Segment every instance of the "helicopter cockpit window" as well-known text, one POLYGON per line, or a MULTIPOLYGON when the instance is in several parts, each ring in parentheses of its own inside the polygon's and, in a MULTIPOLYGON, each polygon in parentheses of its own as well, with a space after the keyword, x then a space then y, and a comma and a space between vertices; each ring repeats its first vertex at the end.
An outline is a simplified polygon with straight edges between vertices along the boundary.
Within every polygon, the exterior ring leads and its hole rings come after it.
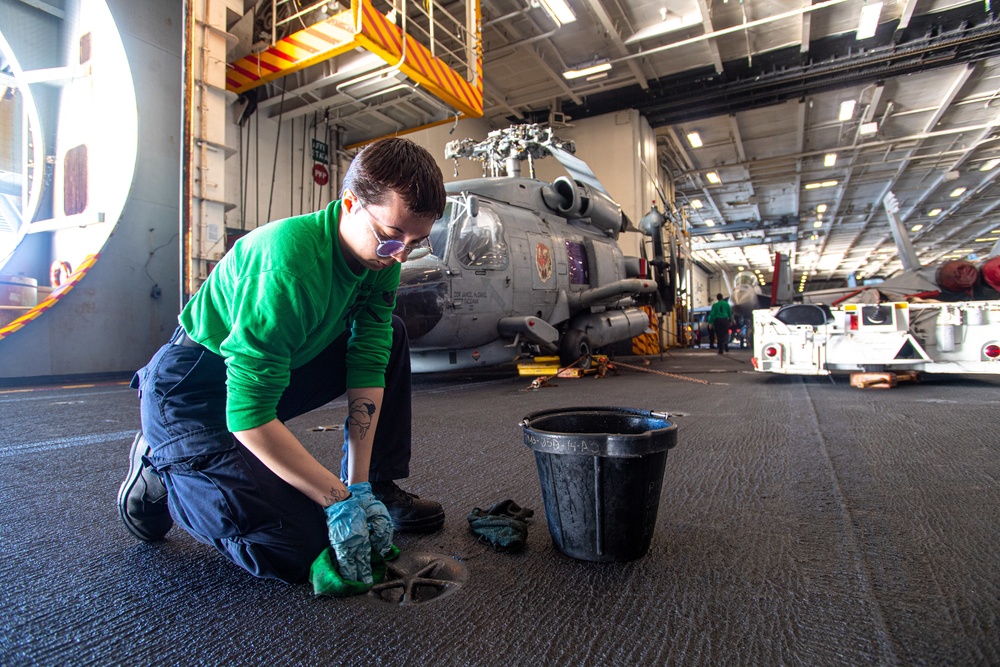
POLYGON ((480 206, 478 215, 474 218, 466 214, 457 222, 457 230, 454 240, 456 257, 463 266, 479 269, 504 269, 508 263, 508 250, 504 238, 502 224, 494 211, 488 207, 480 206))
POLYGON ((459 204, 449 200, 446 205, 443 215, 434 222, 428 239, 432 249, 431 254, 442 259, 446 257, 448 248, 447 244, 448 236, 449 224, 456 216, 456 212, 465 208, 459 204))
POLYGON ((570 284, 579 285, 589 284, 589 280, 586 249, 583 243, 572 241, 567 241, 566 246, 569 268, 569 272, 570 284))

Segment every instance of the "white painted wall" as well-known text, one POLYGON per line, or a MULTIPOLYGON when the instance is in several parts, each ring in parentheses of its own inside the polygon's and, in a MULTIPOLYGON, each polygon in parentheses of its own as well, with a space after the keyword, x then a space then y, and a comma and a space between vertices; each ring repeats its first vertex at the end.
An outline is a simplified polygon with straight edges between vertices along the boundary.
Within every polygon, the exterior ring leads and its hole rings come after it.
MULTIPOLYGON (((238 150, 226 162, 226 189, 228 201, 238 205, 226 215, 226 228, 251 230, 269 221, 316 210, 339 198, 342 181, 351 158, 358 150, 336 151, 334 135, 327 136, 326 127, 322 126, 314 133, 311 116, 282 122, 280 129, 277 121, 255 113, 244 126, 238 126, 232 118, 227 127, 227 143, 238 150), (331 155, 330 182, 326 188, 315 185, 312 178, 312 140, 313 136, 328 143, 331 155)), ((489 129, 486 121, 479 119, 462 119, 456 124, 450 123, 402 135, 429 150, 436 159, 446 182, 483 176, 480 163, 460 159, 457 178, 453 161, 444 159, 444 147, 448 141, 466 138, 485 139, 489 129)))
POLYGON ((715 299, 715 295, 718 291, 712 292, 710 286, 711 281, 709 274, 697 266, 692 266, 692 283, 691 287, 692 301, 691 307, 694 308, 705 306, 710 306, 715 299))

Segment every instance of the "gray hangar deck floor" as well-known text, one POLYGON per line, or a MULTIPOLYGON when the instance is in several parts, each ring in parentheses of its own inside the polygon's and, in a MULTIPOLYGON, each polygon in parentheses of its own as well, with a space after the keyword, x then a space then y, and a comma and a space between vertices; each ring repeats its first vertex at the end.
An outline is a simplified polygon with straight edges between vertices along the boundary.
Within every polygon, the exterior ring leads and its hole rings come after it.
MULTIPOLYGON (((464 565, 469 580, 456 592, 423 604, 404 606, 360 598, 314 598, 311 588, 253 579, 175 527, 161 544, 139 544, 120 525, 114 501, 138 418, 137 398, 124 384, 0 389, 0 582, 0 663, 7 665, 618 665, 1000 665, 1000 415, 1000 378, 934 376, 889 390, 854 390, 845 379, 780 377, 753 374, 746 350, 721 357, 708 350, 684 350, 653 358, 649 369, 707 380, 708 384, 626 368, 609 378, 558 379, 555 387, 535 390, 511 369, 414 378, 414 461, 406 489, 442 501, 448 521, 437 535, 397 537, 402 551, 440 554, 464 565), (594 563, 567 558, 555 548, 548 533, 534 456, 524 445, 519 419, 536 409, 600 405, 666 410, 679 424, 678 445, 669 452, 651 548, 643 558, 625 563, 594 563), (465 517, 471 510, 508 498, 536 510, 526 548, 518 554, 497 553, 472 538, 465 517)), ((313 429, 343 423, 346 404, 340 400, 288 424, 322 463, 336 468, 342 433, 313 429)))

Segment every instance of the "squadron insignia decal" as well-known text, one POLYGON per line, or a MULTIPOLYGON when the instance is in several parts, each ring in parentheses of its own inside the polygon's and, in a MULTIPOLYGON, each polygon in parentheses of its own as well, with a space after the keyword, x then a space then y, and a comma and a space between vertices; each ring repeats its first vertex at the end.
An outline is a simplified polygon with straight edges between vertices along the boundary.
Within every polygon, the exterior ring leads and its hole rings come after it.
POLYGON ((540 242, 536 245, 535 254, 536 268, 539 276, 544 283, 551 277, 553 271, 553 262, 551 250, 547 245, 540 242))

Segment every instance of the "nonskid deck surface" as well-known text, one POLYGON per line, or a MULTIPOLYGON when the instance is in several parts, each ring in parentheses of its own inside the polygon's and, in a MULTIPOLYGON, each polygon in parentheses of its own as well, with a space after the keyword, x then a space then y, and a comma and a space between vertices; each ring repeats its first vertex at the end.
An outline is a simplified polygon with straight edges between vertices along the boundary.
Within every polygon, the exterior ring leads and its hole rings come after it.
MULTIPOLYGON (((846 378, 799 378, 754 374, 745 349, 721 357, 711 349, 676 351, 652 358, 621 357, 618 375, 555 380, 536 391, 512 368, 414 378, 414 461, 404 488, 442 502, 448 516, 442 532, 425 536, 399 535, 397 544, 422 570, 405 576, 444 580, 449 593, 437 599, 423 588, 417 604, 313 597, 310 588, 253 579, 175 527, 162 544, 137 543, 120 524, 114 502, 138 416, 136 394, 121 384, 0 389, 0 529, 0 662, 6 665, 55 664, 631 665, 698 664, 1000 664, 1000 579, 996 509, 1000 504, 998 378, 941 376, 879 392, 851 388, 846 378), (596 563, 569 559, 554 548, 548 532, 533 453, 523 443, 519 419, 536 410, 591 404, 666 410, 679 424, 678 445, 669 452, 651 546, 644 558, 626 563, 596 563), (516 554, 496 553, 470 535, 466 514, 509 497, 535 510, 525 550, 516 554)), ((324 465, 337 466, 346 404, 340 400, 288 424, 324 465)))

